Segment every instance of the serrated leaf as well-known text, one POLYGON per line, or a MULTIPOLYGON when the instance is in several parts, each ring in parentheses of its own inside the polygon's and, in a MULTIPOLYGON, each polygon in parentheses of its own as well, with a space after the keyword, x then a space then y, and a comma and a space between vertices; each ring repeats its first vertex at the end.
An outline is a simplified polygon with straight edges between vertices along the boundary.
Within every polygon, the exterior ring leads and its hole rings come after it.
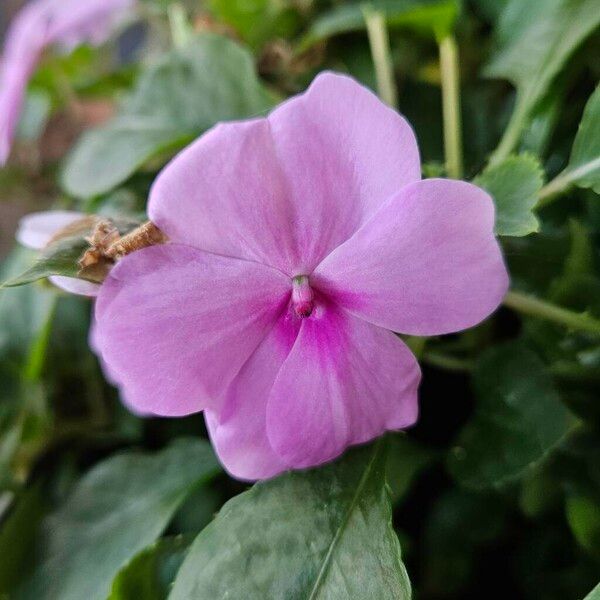
POLYGON ((170 600, 211 600, 228 597, 248 600, 339 599, 358 598, 383 600, 390 599, 405 600, 410 598, 410 585, 401 559, 399 543, 391 524, 391 508, 385 484, 385 463, 380 443, 351 452, 343 459, 332 465, 310 471, 289 473, 270 481, 260 483, 227 503, 213 522, 198 535, 177 576, 170 600))
MULTIPOLYGON (((458 0, 374 0, 367 4, 374 9, 383 12, 389 26, 404 27, 431 36, 442 37, 451 31, 458 15, 460 7, 458 0)), ((364 2, 356 2, 340 5, 316 19, 302 42, 300 47, 306 47, 320 40, 344 33, 362 30, 366 28, 363 11, 364 2)))
POLYGON ((111 592, 107 600, 166 600, 172 583, 188 551, 192 540, 183 536, 172 537, 162 538, 138 554, 119 572, 112 585, 111 592))
POLYGON ((495 233, 499 235, 520 237, 539 230, 539 223, 533 211, 538 199, 537 195, 543 184, 543 171, 537 159, 531 155, 526 154, 517 156, 510 156, 501 163, 487 167, 473 182, 486 190, 493 196, 496 209, 495 233))
POLYGON ((548 371, 535 353, 520 342, 511 342, 491 349, 481 356, 473 376, 473 384, 477 400, 477 407, 474 415, 459 436, 456 447, 449 459, 449 468, 454 477, 462 484, 473 489, 499 487, 517 480, 541 463, 557 446, 569 429, 570 415, 561 402, 548 371))
POLYGON ((128 453, 111 457, 95 467, 83 477, 63 506, 45 520, 41 539, 36 553, 39 558, 32 576, 27 578, 11 597, 23 600, 106 600, 113 578, 129 559, 151 543, 160 535, 177 509, 193 489, 216 474, 219 468, 208 442, 194 439, 179 439, 166 449, 155 454, 128 453))
POLYGON ((511 151, 518 142, 520 132, 527 125, 532 112, 538 103, 545 95, 554 79, 573 53, 600 23, 600 11, 596 0, 538 0, 534 3, 521 0, 511 0, 502 14, 496 33, 498 50, 485 70, 486 76, 509 79, 517 87, 517 96, 512 119, 501 146, 500 157, 504 151, 511 151))
POLYGON ((252 56, 236 43, 224 37, 209 33, 199 36, 183 48, 174 50, 143 72, 134 90, 115 118, 102 127, 85 133, 76 145, 69 157, 62 175, 62 185, 69 194, 79 197, 92 197, 109 191, 125 180, 149 160, 164 154, 170 155, 218 122, 254 116, 268 109, 271 102, 256 75, 252 56))

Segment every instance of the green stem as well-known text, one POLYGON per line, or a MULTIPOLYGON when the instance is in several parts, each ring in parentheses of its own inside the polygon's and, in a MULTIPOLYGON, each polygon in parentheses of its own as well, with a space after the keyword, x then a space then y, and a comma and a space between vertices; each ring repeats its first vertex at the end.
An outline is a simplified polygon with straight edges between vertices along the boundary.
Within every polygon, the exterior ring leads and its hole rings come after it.
POLYGON ((494 165, 498 164, 507 158, 515 149, 520 141, 521 135, 527 119, 526 103, 521 101, 517 97, 517 103, 509 121, 508 125, 498 146, 490 157, 489 165, 494 165))
POLYGON ((565 326, 574 330, 585 332, 600 336, 600 321, 584 313, 579 313, 560 307, 548 302, 520 292, 514 291, 509 291, 505 297, 504 301, 504 305, 520 313, 550 321, 565 326))
POLYGON ((38 335, 31 345, 23 371, 23 376, 25 380, 34 382, 39 380, 41 376, 46 356, 46 352, 49 344, 52 326, 56 310, 57 299, 55 296, 52 300, 52 304, 49 309, 43 326, 38 335))
POLYGON ((367 29, 370 47, 375 69, 379 96, 386 103, 393 108, 397 107, 397 91, 394 76, 393 62, 391 56, 389 40, 386 24, 385 14, 381 11, 375 10, 371 5, 365 5, 362 9, 367 29))
POLYGON ((442 38, 439 42, 439 56, 441 76, 441 82, 443 110, 444 138, 446 169, 449 176, 456 179, 461 179, 463 175, 461 107, 460 96, 460 75, 458 49, 454 36, 450 34, 442 38))
POLYGON ((179 2, 175 2, 168 5, 168 17, 171 36, 173 43, 176 48, 182 48, 189 42, 192 32, 186 13, 185 9, 179 2))
POLYGON ((422 358, 424 362, 432 366, 446 370, 456 372, 468 372, 472 370, 474 366, 473 361, 466 359, 460 358, 434 351, 429 351, 424 354, 422 358))

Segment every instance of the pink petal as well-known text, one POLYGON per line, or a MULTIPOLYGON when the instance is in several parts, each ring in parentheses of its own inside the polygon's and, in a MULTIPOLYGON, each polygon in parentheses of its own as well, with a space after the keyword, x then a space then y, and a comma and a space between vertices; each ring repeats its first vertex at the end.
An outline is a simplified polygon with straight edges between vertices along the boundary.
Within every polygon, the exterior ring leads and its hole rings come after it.
POLYGON ((29 80, 45 47, 54 43, 62 43, 68 46, 74 46, 84 41, 99 43, 105 40, 115 24, 134 4, 136 0, 33 0, 22 9, 11 24, 3 50, 0 83, 0 165, 4 164, 8 158, 20 116, 29 80))
POLYGON ((286 309, 271 331, 255 351, 231 385, 219 414, 208 410, 204 413, 213 445, 221 461, 229 473, 238 479, 251 480, 270 478, 289 468, 275 452, 269 442, 266 430, 266 421, 267 399, 276 377, 295 342, 301 321, 286 309))
POLYGON ((32 213, 28 214, 20 220, 18 229, 15 237, 19 243, 26 247, 37 250, 43 249, 57 232, 74 222, 83 218, 85 215, 76 211, 56 210, 32 213))
POLYGON ((412 425, 417 419, 417 389, 421 374, 417 362, 403 342, 393 334, 356 318, 330 305, 321 303, 311 317, 303 320, 298 337, 292 350, 278 374, 268 400, 267 411, 267 432, 271 444, 282 460, 295 468, 314 466, 335 458, 349 445, 362 443, 372 439, 391 429, 400 429, 412 425))
POLYGON ((418 148, 411 128, 403 118, 379 101, 376 96, 348 77, 326 73, 318 76, 307 92, 285 103, 265 119, 219 125, 176 157, 159 176, 152 191, 149 207, 149 217, 175 241, 186 243, 211 252, 253 260, 274 266, 291 276, 310 273, 322 258, 356 231, 397 189, 420 178, 418 148))
POLYGON ((50 276, 49 279, 52 283, 61 289, 72 294, 94 297, 98 295, 101 285, 99 284, 77 278, 61 276, 50 276))
POLYGON ((170 416, 179 416, 199 411, 208 406, 214 408, 238 372, 269 330, 289 298, 290 283, 279 271, 254 263, 209 254, 177 243, 146 248, 124 257, 112 270, 101 288, 96 305, 96 325, 94 344, 99 351, 112 379, 119 384, 127 403, 139 412, 170 416))
POLYGON ((334 250, 319 266, 311 279, 312 283, 354 314, 384 328, 415 335, 434 335, 455 332, 476 325, 492 313, 498 306, 506 293, 509 281, 499 246, 494 236, 494 205, 488 194, 472 184, 444 179, 430 179, 409 185, 401 191, 347 242, 334 250))

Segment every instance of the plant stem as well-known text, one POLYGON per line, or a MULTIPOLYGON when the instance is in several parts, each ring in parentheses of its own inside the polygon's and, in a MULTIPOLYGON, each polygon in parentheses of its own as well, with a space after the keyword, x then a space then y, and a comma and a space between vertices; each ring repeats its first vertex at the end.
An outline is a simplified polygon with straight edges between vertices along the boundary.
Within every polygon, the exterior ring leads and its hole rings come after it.
POLYGON ((48 311, 47 317, 39 334, 33 342, 30 347, 26 362, 23 369, 23 376, 25 380, 34 382, 40 380, 46 357, 46 353, 49 342, 57 304, 57 298, 56 296, 51 299, 52 303, 48 311))
POLYGON ((434 351, 426 351, 422 358, 424 362, 433 366, 446 370, 456 372, 470 372, 473 368, 474 364, 471 360, 465 359, 434 351))
POLYGON ((184 7, 179 2, 175 2, 168 5, 168 17, 171 36, 173 43, 176 48, 180 48, 186 45, 191 36, 191 30, 184 7))
POLYGON ((520 313, 550 321, 565 326, 574 330, 585 332, 600 336, 600 321, 584 313, 580 313, 560 307, 548 302, 520 292, 514 291, 509 291, 505 297, 504 301, 504 305, 520 313))
POLYGON ((385 14, 381 11, 375 10, 371 5, 365 5, 362 9, 367 29, 370 47, 375 69, 379 96, 385 103, 394 108, 397 107, 397 91, 394 78, 393 62, 391 56, 388 33, 386 26, 385 14))
POLYGON ((527 113, 525 109, 526 103, 520 102, 517 96, 517 101, 509 122, 507 127, 499 144, 495 151, 491 155, 489 161, 489 165, 494 165, 498 164, 508 157, 515 149, 519 142, 527 117, 527 113))
POLYGON ((460 77, 458 49, 454 35, 448 34, 439 41, 439 54, 443 108, 444 138, 446 169, 449 176, 456 179, 461 179, 463 175, 461 107, 460 96, 460 77))

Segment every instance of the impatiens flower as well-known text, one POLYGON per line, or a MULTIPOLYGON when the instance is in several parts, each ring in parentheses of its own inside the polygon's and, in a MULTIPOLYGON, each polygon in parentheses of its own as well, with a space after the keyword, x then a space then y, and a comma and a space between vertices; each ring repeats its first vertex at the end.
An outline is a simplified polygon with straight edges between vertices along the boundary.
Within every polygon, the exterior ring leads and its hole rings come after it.
POLYGON ((416 138, 405 120, 350 78, 327 73, 318 77, 307 92, 282 104, 267 117, 219 125, 182 152, 158 175, 149 200, 149 218, 170 238, 170 243, 143 249, 123 258, 112 270, 97 296, 94 344, 129 406, 142 413, 177 417, 204 410, 211 439, 223 464, 234 476, 250 480, 270 477, 284 470, 314 466, 337 457, 347 446, 369 441, 387 430, 405 429, 417 420, 418 364, 405 344, 393 332, 427 336, 459 331, 481 322, 501 303, 509 280, 494 233, 494 208, 489 194, 469 183, 443 179, 422 180, 416 138))
MULTIPOLYGON (((28 214, 21 219, 16 235, 17 241, 26 247, 37 250, 43 249, 64 228, 82 219, 86 215, 75 211, 54 210, 28 214)), ((61 276, 50 276, 50 281, 58 287, 70 293, 88 296, 96 296, 101 285, 80 279, 61 276)))
POLYGON ((2 58, 0 77, 0 165, 7 161, 21 112, 28 82, 44 49, 51 44, 58 44, 68 47, 72 47, 84 42, 99 44, 106 40, 117 20, 134 4, 135 0, 33 0, 24 7, 14 20, 7 35, 2 58))

